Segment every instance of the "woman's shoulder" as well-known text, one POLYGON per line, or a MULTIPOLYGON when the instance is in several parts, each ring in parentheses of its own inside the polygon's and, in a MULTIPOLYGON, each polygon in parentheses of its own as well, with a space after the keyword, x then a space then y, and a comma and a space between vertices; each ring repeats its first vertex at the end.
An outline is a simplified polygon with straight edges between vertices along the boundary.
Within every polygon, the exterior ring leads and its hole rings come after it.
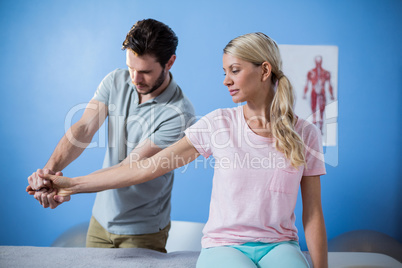
POLYGON ((231 108, 221 108, 214 110, 211 112, 200 118, 196 121, 201 125, 206 125, 213 128, 219 128, 226 127, 229 125, 233 126, 233 124, 238 124, 238 117, 241 113, 240 107, 235 107, 231 108))
POLYGON ((299 117, 298 116, 297 121, 295 127, 296 132, 298 132, 303 138, 308 137, 315 137, 321 135, 321 133, 318 127, 312 123, 306 120, 299 117))
POLYGON ((242 106, 236 106, 238 107, 224 108, 220 108, 215 110, 214 113, 217 115, 226 116, 230 116, 234 117, 238 116, 241 112, 242 106))
POLYGON ((238 116, 241 112, 241 106, 237 106, 239 107, 225 108, 219 108, 207 114, 205 117, 207 117, 211 119, 216 118, 214 119, 218 119, 222 117, 233 118, 238 116))

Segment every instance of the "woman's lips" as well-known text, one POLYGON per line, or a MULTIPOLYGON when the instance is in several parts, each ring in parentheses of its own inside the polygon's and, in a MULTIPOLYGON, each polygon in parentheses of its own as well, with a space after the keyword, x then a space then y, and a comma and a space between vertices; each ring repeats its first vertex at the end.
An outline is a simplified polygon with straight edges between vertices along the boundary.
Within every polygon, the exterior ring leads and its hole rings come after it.
POLYGON ((239 90, 237 89, 233 89, 235 90, 229 90, 231 96, 235 95, 239 90))

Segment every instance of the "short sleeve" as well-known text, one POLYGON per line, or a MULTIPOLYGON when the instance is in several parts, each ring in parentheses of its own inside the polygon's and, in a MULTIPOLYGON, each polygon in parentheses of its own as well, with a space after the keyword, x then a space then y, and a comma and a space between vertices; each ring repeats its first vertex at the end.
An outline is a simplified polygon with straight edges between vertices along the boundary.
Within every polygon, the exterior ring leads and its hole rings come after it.
POLYGON ((213 120, 216 115, 216 111, 214 111, 205 116, 201 118, 193 125, 185 130, 185 134, 189 140, 198 152, 206 158, 212 155, 211 136, 213 132, 214 128, 213 120))
POLYGON ((150 135, 150 139, 154 144, 163 149, 169 146, 174 143, 180 139, 184 136, 184 130, 190 125, 194 122, 194 115, 190 113, 182 112, 184 113, 177 113, 170 116, 162 123, 158 127, 155 132, 150 135))
POLYGON ((93 99, 94 99, 103 103, 107 105, 109 105, 109 99, 110 93, 114 84, 113 82, 114 80, 115 75, 115 71, 114 71, 105 76, 105 77, 101 82, 98 87, 94 95, 93 99))
POLYGON ((306 168, 304 169, 303 176, 318 176, 326 174, 325 163, 322 142, 321 134, 319 129, 314 125, 305 121, 302 130, 302 136, 305 146, 305 152, 306 168))

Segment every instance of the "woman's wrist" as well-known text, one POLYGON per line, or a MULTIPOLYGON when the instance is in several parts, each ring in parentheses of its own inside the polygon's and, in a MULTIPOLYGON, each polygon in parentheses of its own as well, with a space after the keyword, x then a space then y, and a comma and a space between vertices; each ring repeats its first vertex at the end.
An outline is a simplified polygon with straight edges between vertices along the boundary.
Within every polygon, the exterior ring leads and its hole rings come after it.
POLYGON ((86 187, 85 178, 87 176, 79 176, 77 177, 71 178, 71 184, 69 188, 68 186, 68 191, 72 192, 71 193, 71 194, 75 194, 84 193, 88 191, 85 191, 86 187))
POLYGON ((70 191, 72 195, 73 194, 86 193, 90 193, 102 191, 107 189, 105 185, 102 185, 102 178, 100 178, 99 174, 90 174, 85 176, 80 176, 72 178, 71 179, 68 191, 70 191))

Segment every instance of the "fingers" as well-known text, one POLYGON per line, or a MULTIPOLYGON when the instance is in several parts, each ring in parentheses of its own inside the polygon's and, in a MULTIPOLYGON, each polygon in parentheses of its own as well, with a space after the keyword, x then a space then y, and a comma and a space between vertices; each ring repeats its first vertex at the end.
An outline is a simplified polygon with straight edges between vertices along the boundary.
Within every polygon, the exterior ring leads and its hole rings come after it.
POLYGON ((36 189, 39 189, 43 187, 44 186, 43 179, 39 176, 45 173, 43 171, 42 169, 38 169, 33 175, 33 177, 36 182, 36 189))
POLYGON ((43 172, 39 170, 31 175, 28 179, 30 185, 25 189, 29 194, 33 195, 44 208, 49 208, 53 209, 60 205, 61 203, 70 201, 71 197, 69 196, 73 193, 71 190, 72 185, 71 181, 72 179, 67 177, 63 177, 62 171, 54 172, 45 169, 43 172), (35 188, 36 185, 40 185, 40 188, 35 188))
POLYGON ((59 177, 59 175, 45 174, 38 174, 38 176, 42 179, 40 180, 45 180, 49 185, 50 183, 50 182, 54 180, 58 177, 59 177))
POLYGON ((57 190, 53 189, 49 191, 46 189, 41 189, 43 190, 33 192, 34 197, 40 204, 44 208, 49 208, 53 209, 57 207, 62 203, 70 201, 71 197, 69 196, 59 196, 55 194, 57 194, 57 190))
MULTIPOLYGON (((53 171, 49 169, 45 169, 44 168, 43 173, 39 174, 39 176, 40 178, 40 175, 45 174, 53 175, 57 174, 53 171)), ((47 187, 51 187, 51 182, 49 180, 43 179, 43 185, 47 187)))
POLYGON ((36 172, 32 173, 32 175, 28 177, 28 182, 31 187, 32 190, 38 190, 44 187, 48 187, 51 188, 51 181, 42 178, 42 176, 47 175, 53 175, 62 176, 63 174, 61 171, 55 172, 49 169, 38 169, 36 172))
POLYGON ((29 185, 26 188, 26 192, 31 195, 33 195, 36 200, 45 208, 49 208, 53 209, 60 205, 61 203, 69 201, 71 199, 70 196, 57 196, 57 190, 52 188, 52 181, 58 177, 63 175, 62 171, 55 172, 49 169, 39 169, 35 172, 32 175, 28 177, 28 181, 29 185))
POLYGON ((56 190, 53 189, 47 196, 48 198, 49 207, 52 209, 56 208, 57 206, 61 204, 62 203, 57 202, 54 198, 54 197, 56 194, 56 190))
POLYGON ((41 205, 46 208, 48 206, 48 202, 46 202, 47 204, 47 206, 45 206, 44 201, 45 198, 41 196, 44 195, 45 195, 47 191, 47 189, 41 189, 43 190, 36 191, 34 195, 34 197, 40 204, 41 205))
POLYGON ((55 189, 53 189, 50 191, 49 191, 46 189, 42 189, 42 190, 35 192, 34 196, 44 208, 48 208, 49 207, 52 209, 56 208, 57 206, 61 204, 62 203, 57 202, 54 197, 56 194, 57 193, 55 189))
POLYGON ((49 201, 48 197, 49 193, 47 192, 45 192, 41 194, 41 203, 44 208, 48 208, 49 206, 49 201))
POLYGON ((72 196, 63 196, 55 195, 54 198, 56 202, 61 203, 70 201, 71 197, 72 196))
POLYGON ((26 188, 26 192, 28 192, 28 194, 33 195, 35 193, 35 189, 34 191, 30 185, 29 184, 26 188))
POLYGON ((36 174, 34 173, 28 177, 28 182, 32 189, 35 190, 36 188, 36 177, 35 179, 36 174))
POLYGON ((56 208, 56 207, 65 202, 66 202, 70 201, 71 197, 69 196, 59 196, 57 195, 57 191, 56 189, 52 189, 52 191, 48 193, 47 197, 48 199, 49 207, 52 209, 56 208))
POLYGON ((43 172, 41 169, 38 169, 37 172, 32 173, 32 175, 28 177, 28 182, 33 190, 37 190, 45 186, 43 183, 43 179, 39 176, 44 173, 43 172))
POLYGON ((61 176, 45 174, 41 175, 39 173, 39 176, 43 179, 45 179, 51 181, 51 187, 57 189, 59 197, 60 196, 68 196, 74 193, 73 191, 74 185, 75 187, 74 182, 72 178, 61 176))

